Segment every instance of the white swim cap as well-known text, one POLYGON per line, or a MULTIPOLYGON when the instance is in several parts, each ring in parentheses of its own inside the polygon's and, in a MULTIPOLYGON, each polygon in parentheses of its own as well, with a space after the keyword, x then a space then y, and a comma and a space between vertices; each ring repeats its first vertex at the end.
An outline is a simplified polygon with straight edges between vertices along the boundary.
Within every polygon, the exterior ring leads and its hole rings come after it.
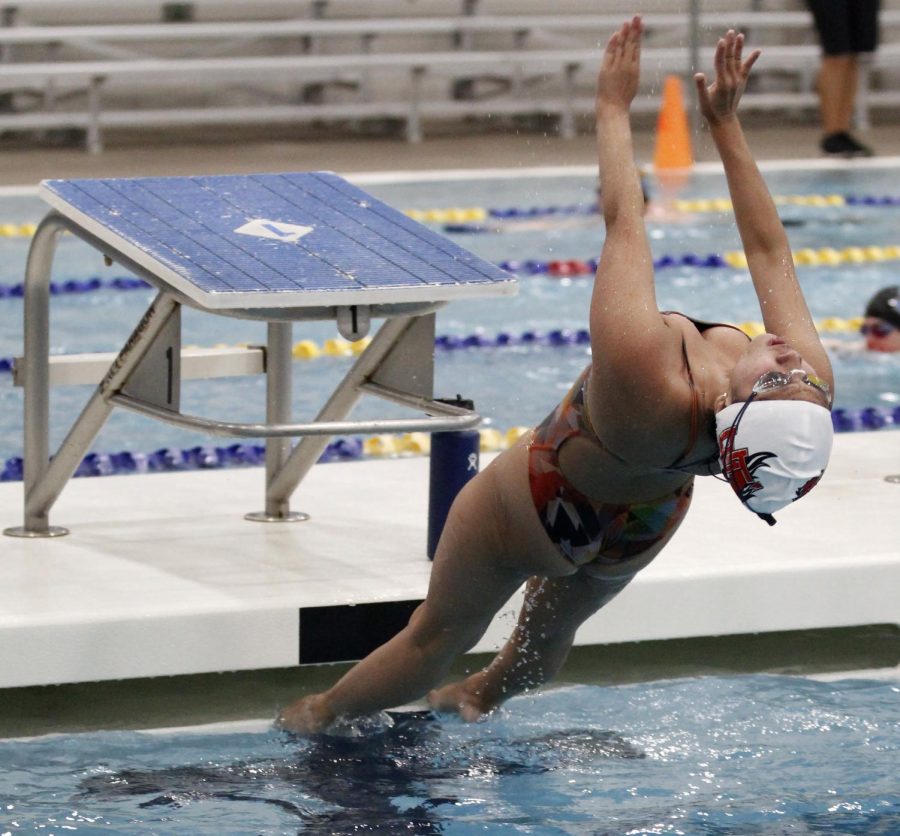
POLYGON ((833 426, 829 409, 805 400, 758 400, 751 397, 749 401, 732 404, 716 414, 716 431, 723 474, 744 505, 772 525, 775 521, 771 514, 795 501, 810 491, 821 478, 830 457, 833 439, 833 426))

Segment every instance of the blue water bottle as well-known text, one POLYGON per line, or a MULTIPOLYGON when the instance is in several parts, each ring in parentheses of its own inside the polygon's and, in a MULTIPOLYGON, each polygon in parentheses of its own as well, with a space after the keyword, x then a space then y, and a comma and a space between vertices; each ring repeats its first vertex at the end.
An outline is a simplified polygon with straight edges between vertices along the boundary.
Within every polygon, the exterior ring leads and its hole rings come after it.
MULTIPOLYGON (((477 474, 479 467, 480 434, 475 428, 470 430, 438 432, 432 433, 431 440, 427 548, 427 557, 433 560, 441 534, 451 506, 458 493, 471 478, 477 474)), ((473 401, 458 398, 452 404, 473 410, 473 401)))

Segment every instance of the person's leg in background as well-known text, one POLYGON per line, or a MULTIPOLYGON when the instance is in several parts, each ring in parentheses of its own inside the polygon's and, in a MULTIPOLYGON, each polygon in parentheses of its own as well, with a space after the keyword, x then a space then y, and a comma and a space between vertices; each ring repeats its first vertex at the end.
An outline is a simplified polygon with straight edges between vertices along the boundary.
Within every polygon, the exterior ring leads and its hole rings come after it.
POLYGON ((817 83, 823 135, 820 145, 824 154, 847 157, 872 155, 872 150, 858 141, 851 132, 859 80, 859 53, 874 51, 877 45, 879 0, 806 0, 812 13, 823 51, 823 56, 817 83))

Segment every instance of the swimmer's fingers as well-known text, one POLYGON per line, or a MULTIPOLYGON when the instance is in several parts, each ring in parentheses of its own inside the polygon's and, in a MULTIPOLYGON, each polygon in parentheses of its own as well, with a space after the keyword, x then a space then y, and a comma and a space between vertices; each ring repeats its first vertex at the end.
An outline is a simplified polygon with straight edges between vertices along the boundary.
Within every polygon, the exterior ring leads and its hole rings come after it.
POLYGON ((640 15, 635 15, 630 24, 626 24, 627 31, 624 46, 624 57, 628 63, 635 65, 639 65, 640 58, 641 42, 643 31, 643 23, 640 15))
POLYGON ((742 61, 742 55, 744 40, 744 34, 729 30, 717 43, 714 64, 717 80, 721 85, 728 84, 735 84, 745 75, 744 70, 748 71, 755 59, 752 55, 748 65, 744 65, 742 61))
POLYGON ((693 77, 698 93, 702 99, 708 99, 708 84, 705 72, 696 72, 693 77))
POLYGON ((734 53, 735 64, 738 69, 743 79, 747 78, 754 64, 761 54, 761 50, 755 49, 746 60, 743 60, 743 48, 746 41, 744 33, 739 33, 736 37, 734 53))
POLYGON ((724 57, 722 75, 725 83, 733 87, 737 86, 741 81, 741 59, 744 36, 729 29, 724 38, 724 57))
POLYGON ((601 72, 607 72, 612 69, 615 63, 623 41, 623 30, 618 30, 610 37, 605 50, 601 64, 601 72))
POLYGON ((743 64, 742 67, 742 75, 745 80, 749 77, 751 70, 762 53, 760 49, 755 49, 743 64))
POLYGON ((760 54, 760 50, 754 50, 746 60, 743 59, 744 36, 734 30, 729 30, 717 43, 714 59, 715 81, 709 85, 703 73, 699 73, 694 76, 698 94, 698 100, 703 114, 711 124, 732 118, 735 114, 746 85, 749 74, 760 54))
POLYGON ((640 16, 635 16, 631 20, 626 22, 611 36, 602 60, 597 85, 597 105, 612 105, 616 107, 629 107, 636 93, 639 79, 640 45, 643 29, 643 25, 640 16))
POLYGON ((627 33, 626 28, 627 24, 623 24, 622 28, 612 33, 609 40, 606 45, 606 50, 603 54, 603 60, 600 65, 600 76, 606 75, 613 71, 618 63, 620 58, 627 33))
POLYGON ((693 77, 695 85, 697 89, 698 99, 702 110, 704 104, 709 104, 709 95, 706 77, 703 72, 696 72, 693 77))
POLYGON ((708 86, 706 77, 704 73, 699 72, 694 75, 694 80, 697 92, 698 104, 701 112, 708 121, 712 122, 715 117, 710 92, 710 87, 708 86))
POLYGON ((603 61, 604 67, 610 68, 624 60, 633 61, 635 56, 639 57, 641 35, 643 31, 643 25, 640 16, 636 15, 631 21, 623 23, 620 29, 615 32, 608 41, 603 61))
POLYGON ((717 43, 713 64, 717 81, 725 78, 727 67, 727 36, 719 39, 717 43))
POLYGON ((755 49, 746 60, 743 60, 743 49, 745 42, 745 37, 743 33, 736 33, 730 29, 726 36, 724 66, 727 72, 733 75, 733 82, 738 83, 745 82, 749 75, 753 66, 761 54, 761 50, 755 49))

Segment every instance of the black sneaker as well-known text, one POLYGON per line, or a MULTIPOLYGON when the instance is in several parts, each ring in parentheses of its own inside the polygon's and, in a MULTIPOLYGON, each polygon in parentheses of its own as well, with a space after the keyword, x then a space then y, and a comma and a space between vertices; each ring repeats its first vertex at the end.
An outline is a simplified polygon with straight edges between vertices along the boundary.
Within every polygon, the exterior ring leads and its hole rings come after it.
POLYGON ((852 148, 854 156, 865 157, 870 157, 874 156, 874 152, 872 148, 861 143, 854 137, 850 134, 845 132, 843 135, 851 148, 852 148))
POLYGON ((859 142, 847 132, 835 132, 824 137, 820 146, 823 153, 829 156, 837 156, 846 158, 861 157, 870 157, 874 155, 872 149, 859 142))

